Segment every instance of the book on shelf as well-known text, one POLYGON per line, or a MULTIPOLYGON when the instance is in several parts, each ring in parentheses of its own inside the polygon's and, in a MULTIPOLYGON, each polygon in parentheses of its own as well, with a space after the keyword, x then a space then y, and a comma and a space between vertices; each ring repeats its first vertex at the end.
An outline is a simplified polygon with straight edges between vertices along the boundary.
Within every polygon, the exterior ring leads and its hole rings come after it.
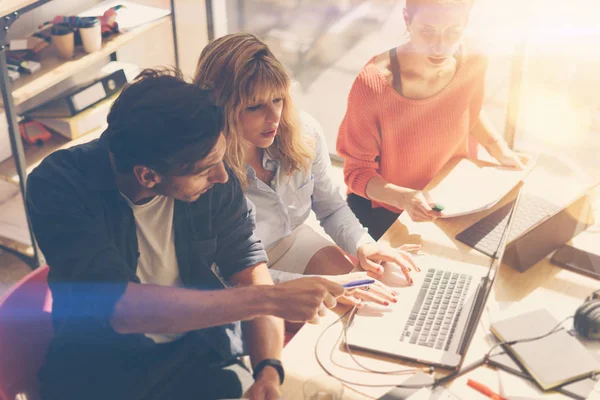
POLYGON ((53 99, 27 112, 26 115, 31 118, 59 118, 72 117, 89 108, 120 91, 128 81, 124 70, 120 69, 109 74, 73 88, 53 99))
POLYGON ((92 107, 72 117, 58 118, 33 118, 33 120, 39 122, 54 131, 70 139, 75 139, 93 130, 101 127, 106 124, 106 120, 111 107, 118 94, 118 92, 112 96, 104 100, 92 107))

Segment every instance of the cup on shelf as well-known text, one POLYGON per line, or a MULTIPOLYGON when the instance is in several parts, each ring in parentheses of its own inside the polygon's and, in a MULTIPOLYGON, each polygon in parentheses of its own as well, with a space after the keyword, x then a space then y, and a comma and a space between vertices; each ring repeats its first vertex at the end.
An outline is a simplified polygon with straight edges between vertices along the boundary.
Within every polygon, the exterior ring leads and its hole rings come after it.
POLYGON ((64 23, 60 23, 54 25, 51 30, 52 42, 56 47, 61 57, 69 59, 73 57, 74 53, 74 31, 70 25, 64 23))
POLYGON ((101 27, 100 20, 96 17, 83 17, 80 22, 79 31, 81 38, 83 46, 85 52, 89 53, 93 52, 98 51, 102 48, 102 42, 101 27))

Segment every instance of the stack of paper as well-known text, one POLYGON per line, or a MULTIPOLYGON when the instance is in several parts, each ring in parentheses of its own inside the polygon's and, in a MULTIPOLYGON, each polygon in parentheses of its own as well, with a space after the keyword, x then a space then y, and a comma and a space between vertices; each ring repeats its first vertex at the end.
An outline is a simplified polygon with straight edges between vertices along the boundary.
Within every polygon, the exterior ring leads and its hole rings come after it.
POLYGON ((443 217, 454 217, 486 210, 492 207, 515 187, 533 168, 534 163, 530 162, 524 170, 520 170, 513 168, 497 166, 480 166, 468 159, 462 159, 440 183, 427 193, 433 202, 444 205, 443 217))

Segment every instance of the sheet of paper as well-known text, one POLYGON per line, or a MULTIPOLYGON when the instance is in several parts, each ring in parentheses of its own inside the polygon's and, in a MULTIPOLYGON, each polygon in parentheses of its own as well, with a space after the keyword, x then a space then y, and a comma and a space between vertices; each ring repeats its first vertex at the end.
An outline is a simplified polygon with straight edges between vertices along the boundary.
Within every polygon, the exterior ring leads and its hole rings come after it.
POLYGON ((529 163, 524 170, 498 166, 479 166, 469 159, 462 159, 442 181, 435 187, 427 192, 433 202, 438 203, 444 206, 442 217, 454 217, 481 211, 491 208, 522 180, 533 168, 533 162, 529 163))

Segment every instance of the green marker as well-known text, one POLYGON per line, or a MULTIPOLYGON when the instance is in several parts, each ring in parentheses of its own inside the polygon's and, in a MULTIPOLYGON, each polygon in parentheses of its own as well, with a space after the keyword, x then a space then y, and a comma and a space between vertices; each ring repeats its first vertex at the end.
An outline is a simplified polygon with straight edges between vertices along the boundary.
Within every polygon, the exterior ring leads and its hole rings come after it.
POLYGON ((444 206, 440 204, 436 203, 432 208, 435 212, 436 211, 440 212, 444 210, 444 206))

